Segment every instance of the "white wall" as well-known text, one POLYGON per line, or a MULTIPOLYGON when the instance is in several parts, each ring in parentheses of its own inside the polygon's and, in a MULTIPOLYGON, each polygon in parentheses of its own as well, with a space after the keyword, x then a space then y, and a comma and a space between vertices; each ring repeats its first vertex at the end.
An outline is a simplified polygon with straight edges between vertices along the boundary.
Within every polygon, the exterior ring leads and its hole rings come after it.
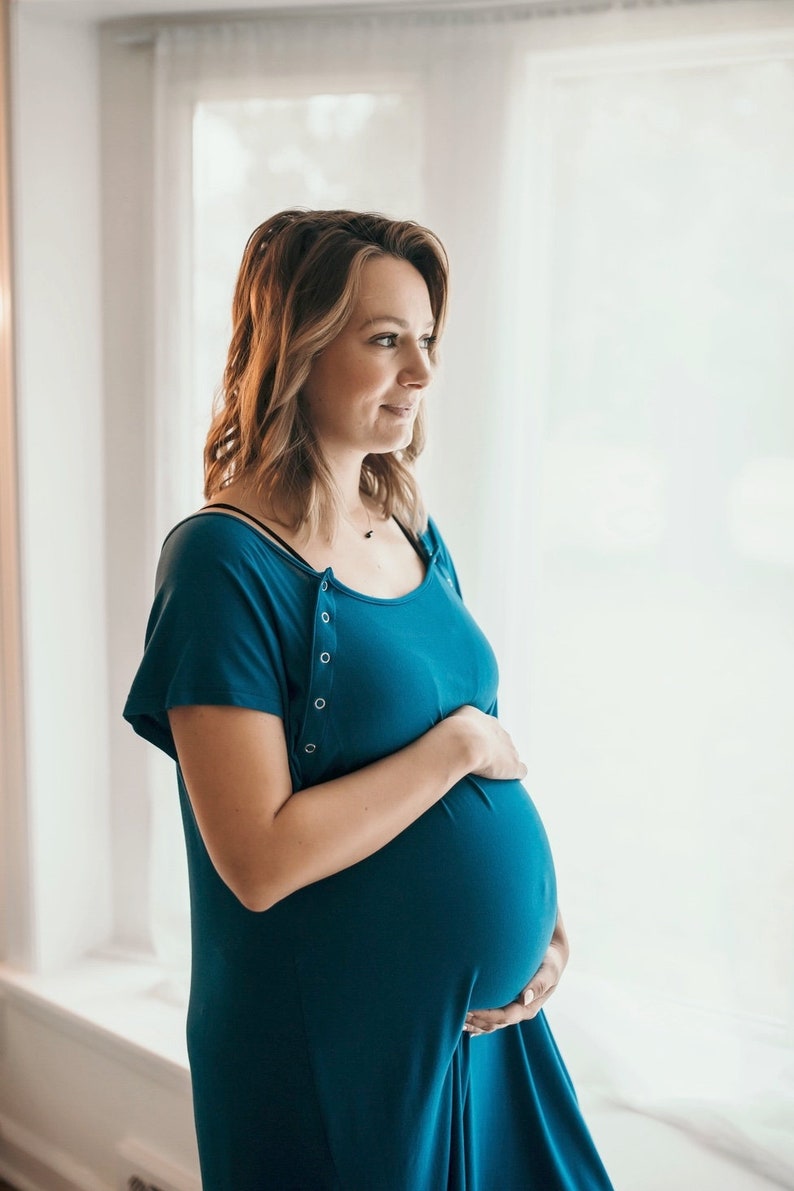
MULTIPOLYGON (((177 1191, 198 1186, 189 1081, 183 1054, 160 1060, 114 1030, 91 1021, 65 999, 52 1001, 52 975, 108 940, 113 932, 109 743, 111 727, 120 717, 118 697, 111 695, 106 659, 106 518, 115 531, 132 532, 122 508, 142 485, 135 454, 135 403, 127 425, 118 404, 105 398, 141 384, 133 362, 118 353, 124 374, 117 388, 103 372, 103 262, 121 270, 135 263, 135 235, 103 255, 100 195, 100 81, 97 27, 64 23, 17 6, 12 29, 15 277, 23 609, 24 695, 28 776, 27 811, 32 843, 28 888, 17 888, 8 913, 27 937, 15 962, 29 969, 28 978, 6 968, 0 980, 0 1172, 23 1191, 101 1191, 120 1185, 119 1148, 132 1141, 157 1155, 155 1175, 173 1169, 177 1191), (105 473, 106 446, 114 469, 107 485, 105 473)), ((137 1017, 144 1028, 150 1003, 142 996, 125 1007, 110 984, 97 980, 77 1000, 97 1012, 112 1000, 126 1027, 137 1017)), ((108 587, 117 616, 124 615, 124 564, 115 567, 108 587)), ((122 544, 114 533, 116 555, 143 574, 134 537, 122 544)), ((182 1013, 172 1010, 166 1025, 180 1053, 182 1013)), ((128 940, 136 935, 137 923, 125 920, 117 933, 128 940)), ((130 230, 145 215, 133 206, 127 212, 130 230)), ((131 778, 115 774, 120 791, 131 795, 131 778)), ((111 198, 123 203, 124 179, 119 177, 111 198)), ((115 310, 115 329, 122 325, 125 311, 115 310)), ((129 313, 140 285, 129 289, 129 313)))
POLYGON ((110 921, 107 711, 105 648, 104 504, 100 348, 97 55, 96 37, 88 29, 44 23, 17 10, 12 46, 14 71, 13 198, 16 269, 17 383, 20 488, 29 820, 33 842, 30 878, 31 937, 27 947, 29 967, 40 972, 55 970, 107 937, 110 921))

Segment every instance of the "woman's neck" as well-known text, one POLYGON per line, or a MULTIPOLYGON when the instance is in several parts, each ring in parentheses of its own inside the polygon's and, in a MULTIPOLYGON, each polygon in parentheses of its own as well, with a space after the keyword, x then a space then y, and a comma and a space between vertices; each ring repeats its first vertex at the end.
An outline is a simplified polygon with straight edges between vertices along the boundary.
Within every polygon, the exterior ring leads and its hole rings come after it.
MULTIPOLYGON (((264 496, 253 478, 244 475, 233 479, 214 499, 233 504, 283 530, 289 530, 299 538, 305 537, 300 528, 302 510, 283 506, 275 506, 264 496)), ((361 461, 356 460, 344 467, 330 465, 329 469, 340 499, 339 508, 339 517, 365 536, 371 536, 370 532, 377 521, 382 519, 382 512, 369 497, 363 495, 360 489, 361 473, 361 461)))

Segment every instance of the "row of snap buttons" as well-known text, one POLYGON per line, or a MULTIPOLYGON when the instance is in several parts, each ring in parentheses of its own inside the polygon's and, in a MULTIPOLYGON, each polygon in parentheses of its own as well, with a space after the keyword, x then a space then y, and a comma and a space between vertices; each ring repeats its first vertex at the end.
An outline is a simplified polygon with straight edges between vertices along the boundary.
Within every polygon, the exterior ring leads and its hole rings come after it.
MULTIPOLYGON (((319 712, 324 710, 328 704, 324 696, 317 696, 312 703, 313 709, 319 712)), ((330 649, 323 649, 317 656, 320 663, 325 666, 331 662, 332 656, 330 649)), ((323 608, 319 613, 320 620, 324 626, 330 625, 332 618, 330 613, 323 608)), ((313 755, 317 750, 318 746, 316 742, 310 741, 303 746, 304 754, 313 755)), ((323 579, 320 584, 320 592, 324 593, 328 591, 330 585, 328 579, 323 579)), ((329 640, 327 633, 322 634, 328 644, 333 648, 334 643, 333 628, 329 630, 332 635, 329 640)), ((323 686, 327 685, 328 679, 323 679, 323 686)), ((323 603, 322 596, 318 602, 323 603)), ((318 730, 321 725, 317 724, 318 730)))

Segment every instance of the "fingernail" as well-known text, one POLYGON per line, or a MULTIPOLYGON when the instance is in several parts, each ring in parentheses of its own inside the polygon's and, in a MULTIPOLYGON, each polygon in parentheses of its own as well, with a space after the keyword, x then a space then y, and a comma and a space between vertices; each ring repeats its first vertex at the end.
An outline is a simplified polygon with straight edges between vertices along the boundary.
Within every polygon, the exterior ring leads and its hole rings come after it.
POLYGON ((535 995, 533 990, 529 989, 524 994, 523 998, 523 1002, 524 1006, 528 1006, 533 1000, 535 995))

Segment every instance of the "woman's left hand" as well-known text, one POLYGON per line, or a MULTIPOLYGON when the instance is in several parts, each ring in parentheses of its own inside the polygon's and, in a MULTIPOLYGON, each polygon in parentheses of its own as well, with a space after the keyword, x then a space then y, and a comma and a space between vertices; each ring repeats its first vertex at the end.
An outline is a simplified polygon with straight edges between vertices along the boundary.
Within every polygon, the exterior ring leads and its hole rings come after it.
POLYGON ((463 1030, 471 1036, 490 1033, 496 1030, 533 1018, 543 1006, 558 984, 569 958, 569 944, 561 916, 558 912, 556 924, 549 947, 538 970, 516 999, 503 1007, 494 1009, 472 1010, 467 1014, 463 1030))

